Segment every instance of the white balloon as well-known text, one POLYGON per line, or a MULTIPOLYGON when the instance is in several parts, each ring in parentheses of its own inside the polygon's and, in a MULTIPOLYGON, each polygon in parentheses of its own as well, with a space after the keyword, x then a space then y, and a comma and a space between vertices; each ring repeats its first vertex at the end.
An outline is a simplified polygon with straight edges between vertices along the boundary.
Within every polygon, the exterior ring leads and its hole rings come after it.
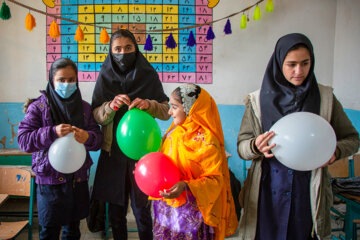
POLYGON ((77 142, 74 137, 74 133, 70 133, 65 136, 57 139, 56 139, 50 147, 48 155, 49 157, 49 161, 51 165, 56 171, 67 174, 76 172, 78 170, 82 167, 85 161, 86 157, 86 152, 84 144, 77 142))
POLYGON ((270 131, 274 131, 275 135, 269 142, 269 145, 276 142, 276 146, 271 151, 280 162, 291 169, 302 171, 314 170, 329 161, 335 151, 336 145, 336 135, 331 125, 323 118, 315 114, 307 112, 297 112, 285 116, 279 120, 271 127, 270 131))

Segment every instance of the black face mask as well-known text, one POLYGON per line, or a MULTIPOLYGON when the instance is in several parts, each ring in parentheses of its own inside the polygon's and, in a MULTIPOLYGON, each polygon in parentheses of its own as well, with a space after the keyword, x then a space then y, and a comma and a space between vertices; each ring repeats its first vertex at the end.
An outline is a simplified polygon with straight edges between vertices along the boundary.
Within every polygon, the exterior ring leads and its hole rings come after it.
POLYGON ((118 66, 122 72, 128 71, 128 70, 132 69, 136 60, 136 52, 132 52, 130 53, 124 53, 126 54, 120 53, 113 53, 112 55, 114 59, 114 61, 118 66))

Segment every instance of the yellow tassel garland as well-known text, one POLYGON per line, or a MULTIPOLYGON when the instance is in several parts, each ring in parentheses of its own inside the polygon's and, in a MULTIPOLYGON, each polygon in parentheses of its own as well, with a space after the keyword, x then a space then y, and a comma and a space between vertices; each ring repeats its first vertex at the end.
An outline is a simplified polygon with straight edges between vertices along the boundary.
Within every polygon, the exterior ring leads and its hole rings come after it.
POLYGON ((84 39, 84 35, 82 30, 80 26, 78 26, 74 37, 75 41, 78 41, 79 42, 83 40, 84 39))
POLYGON ((99 39, 101 43, 105 44, 109 42, 110 40, 109 36, 105 28, 103 28, 100 34, 100 39, 99 39))
POLYGON ((32 30, 36 25, 36 23, 35 19, 31 13, 30 12, 26 15, 25 22, 25 27, 28 31, 32 31, 32 30))
POLYGON ((49 32, 49 36, 54 39, 60 36, 60 31, 58 25, 55 21, 56 20, 53 20, 50 26, 49 32))

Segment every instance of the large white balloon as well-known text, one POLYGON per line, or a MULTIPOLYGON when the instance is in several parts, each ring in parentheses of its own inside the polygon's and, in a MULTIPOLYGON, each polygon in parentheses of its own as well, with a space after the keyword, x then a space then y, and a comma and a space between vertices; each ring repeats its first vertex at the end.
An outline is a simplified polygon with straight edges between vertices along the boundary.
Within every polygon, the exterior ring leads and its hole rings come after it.
POLYGON ((86 157, 86 151, 84 145, 76 141, 73 133, 66 134, 66 136, 56 139, 50 147, 48 157, 49 155, 49 160, 51 165, 56 171, 67 174, 76 172, 78 170, 82 167, 85 161, 86 157))
POLYGON ((336 146, 336 136, 332 127, 325 119, 315 114, 307 112, 297 112, 285 116, 279 120, 271 127, 270 131, 274 131, 275 135, 269 142, 269 145, 276 142, 276 146, 271 151, 280 162, 291 169, 302 171, 313 170, 321 166, 330 160, 331 156, 334 154, 336 146))

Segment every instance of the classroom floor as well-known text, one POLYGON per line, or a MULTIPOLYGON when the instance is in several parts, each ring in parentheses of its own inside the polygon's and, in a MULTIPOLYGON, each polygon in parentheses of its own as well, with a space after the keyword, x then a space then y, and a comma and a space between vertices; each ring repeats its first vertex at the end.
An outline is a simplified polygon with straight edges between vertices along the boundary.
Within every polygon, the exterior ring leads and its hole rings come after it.
MULTIPOLYGON (((0 212, 5 212, 26 211, 28 202, 26 199, 10 199, 6 204, 0 207, 0 212)), ((96 233, 93 233, 89 231, 86 224, 86 220, 81 220, 81 234, 82 232, 81 240, 96 240, 105 239, 104 234, 100 232, 96 233)), ((128 229, 136 229, 135 219, 133 215, 130 209, 127 217, 128 221, 128 229)), ((33 233, 33 239, 35 240, 39 239, 38 234, 39 234, 38 229, 38 222, 36 217, 34 218, 33 233)), ((27 240, 28 231, 26 228, 15 240, 27 240)), ((340 228, 343 226, 343 222, 340 220, 332 220, 332 228, 340 228)), ((128 232, 128 239, 131 240, 139 239, 137 232, 128 232)), ((1 217, 1 220, 4 221, 19 220, 19 217, 13 218, 15 217, 1 217)), ((335 206, 339 211, 344 212, 345 210, 345 204, 339 204, 335 206)), ((233 240, 238 239, 238 232, 231 236, 226 238, 226 240, 233 240)), ((333 234, 338 237, 340 234, 344 235, 344 232, 337 232, 333 234)), ((360 231, 358 231, 358 239, 360 239, 360 231)), ((113 239, 110 233, 110 238, 108 239, 113 239)))

